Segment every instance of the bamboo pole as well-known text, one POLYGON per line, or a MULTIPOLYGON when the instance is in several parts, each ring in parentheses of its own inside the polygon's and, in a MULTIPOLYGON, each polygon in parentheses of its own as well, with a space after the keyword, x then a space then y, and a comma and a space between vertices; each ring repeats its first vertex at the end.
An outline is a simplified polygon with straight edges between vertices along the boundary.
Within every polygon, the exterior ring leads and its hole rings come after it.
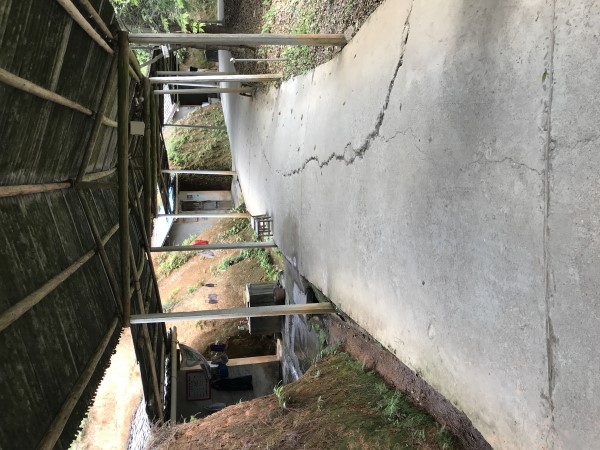
POLYGON ((202 311, 180 312, 156 314, 145 314, 133 315, 130 319, 133 324, 172 322, 176 321, 242 319, 250 317, 268 317, 301 314, 322 314, 335 313, 335 307, 330 303, 310 303, 306 304, 294 304, 252 307, 202 311))
POLYGON ((272 242, 247 242, 225 243, 185 246, 173 246, 151 247, 151 252, 169 252, 192 251, 224 250, 238 249, 269 248, 277 247, 276 243, 272 242))
POLYGON ((226 126, 222 126, 202 125, 193 125, 173 124, 164 124, 163 127, 174 127, 183 128, 204 129, 210 129, 223 130, 227 130, 226 126))
POLYGON ((182 89, 160 90, 155 90, 154 93, 156 95, 166 95, 175 94, 179 95, 204 94, 211 94, 234 93, 253 93, 255 89, 251 88, 243 88, 245 87, 237 88, 235 87, 231 88, 209 87, 203 88, 182 89))
MULTIPOLYGON (((142 330, 146 351, 150 359, 150 363, 151 381, 157 406, 159 417, 159 424, 164 423, 164 418, 157 373, 156 368, 156 359, 155 354, 152 348, 150 336, 147 324, 142 324, 142 330)), ((145 313, 144 301, 137 271, 134 271, 134 277, 135 293, 137 300, 139 310, 145 313)), ((133 249, 130 243, 129 250, 130 262, 135 269, 135 263, 136 265, 133 249)))
POLYGON ((183 218, 183 219, 188 218, 250 218, 252 214, 246 213, 187 213, 189 214, 184 213, 180 214, 158 214, 157 217, 166 217, 178 219, 183 218))
POLYGON ((78 181, 82 181, 86 171, 100 132, 106 110, 107 110, 109 101, 117 72, 117 57, 113 56, 107 79, 105 83, 104 88, 94 123, 82 160, 76 179, 78 181))
POLYGON ((110 54, 113 54, 114 52, 110 46, 104 40, 94 29, 79 11, 73 4, 70 0, 56 0, 65 10, 72 18, 94 41, 106 51, 110 54))
POLYGON ((107 177, 115 173, 117 170, 116 168, 112 168, 107 170, 96 172, 90 173, 83 176, 81 180, 83 182, 91 182, 99 180, 107 177))
POLYGON ((343 46, 347 44, 347 37, 343 34, 228 34, 222 33, 214 34, 204 33, 194 34, 172 33, 132 33, 130 37, 131 42, 137 44, 157 44, 161 45, 168 44, 193 45, 220 46, 251 46, 274 45, 297 45, 320 46, 343 46))
POLYGON ((153 215, 156 215, 158 211, 157 202, 157 193, 158 187, 157 178, 159 146, 158 129, 158 103, 156 97, 152 96, 152 122, 153 142, 151 159, 152 181, 152 195, 153 215))
POLYGON ((81 374, 59 412, 54 418, 46 434, 39 445, 38 449, 43 450, 52 450, 58 441, 62 433, 67 422, 71 416, 84 391, 88 385, 100 361, 106 350, 117 327, 119 322, 118 318, 115 318, 98 346, 96 351, 81 374))
POLYGON ((120 296, 120 291, 117 279, 111 265, 99 232, 93 218, 92 212, 88 202, 85 197, 81 192, 77 191, 78 196, 88 223, 91 232, 96 244, 111 290, 113 294, 113 298, 117 312, 121 318, 123 314, 123 307, 122 300, 120 296))
POLYGON ((177 423, 177 368, 178 364, 177 341, 177 328, 172 326, 171 343, 171 390, 170 417, 170 421, 173 425, 177 423))
POLYGON ((55 183, 25 185, 0 186, 0 197, 6 197, 26 195, 64 189, 71 187, 71 182, 57 182, 55 183))
POLYGON ((114 128, 117 128, 118 126, 117 122, 105 116, 104 115, 101 119, 101 123, 106 126, 114 128))
POLYGON ((89 116, 93 116, 93 112, 89 109, 56 93, 41 87, 29 81, 15 75, 5 70, 0 68, 0 82, 38 97, 67 107, 89 116))
POLYGON ((150 84, 147 78, 143 78, 144 106, 144 121, 145 125, 144 142, 144 176, 143 180, 144 196, 144 222, 146 231, 148 235, 152 235, 152 163, 151 159, 152 141, 152 125, 151 114, 152 110, 151 105, 152 101, 150 84))
MULTIPOLYGON (((42 300, 67 279, 72 275, 95 255, 96 249, 89 251, 64 270, 49 280, 39 288, 0 314, 0 333, 42 300)), ((118 226, 117 224, 106 234, 102 240, 103 246, 116 233, 118 226)))
POLYGON ((198 170, 176 169, 163 169, 162 172, 164 174, 186 174, 209 175, 214 175, 233 176, 237 174, 237 171, 212 170, 198 170))
POLYGON ((129 248, 130 244, 129 227, 128 181, 129 147, 129 94, 128 53, 129 45, 127 32, 120 31, 118 37, 119 50, 118 56, 118 162, 119 198, 120 247, 121 269, 121 283, 123 306, 123 325, 128 328, 130 316, 130 269, 129 248))
POLYGON ((277 81, 283 78, 282 74, 261 74, 243 75, 237 74, 235 75, 211 75, 182 77, 174 76, 150 77, 149 79, 152 84, 165 84, 183 82, 190 85, 198 83, 215 82, 242 82, 246 83, 255 82, 260 82, 277 81))

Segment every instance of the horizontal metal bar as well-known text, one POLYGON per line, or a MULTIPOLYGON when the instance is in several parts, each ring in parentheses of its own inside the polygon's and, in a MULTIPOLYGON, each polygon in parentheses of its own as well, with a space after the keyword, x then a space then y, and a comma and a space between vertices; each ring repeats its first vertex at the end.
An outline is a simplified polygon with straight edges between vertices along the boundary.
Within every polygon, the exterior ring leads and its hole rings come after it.
POLYGON ((224 72, 216 71, 157 71, 156 74, 158 76, 180 76, 182 77, 195 76, 199 77, 211 75, 236 75, 238 72, 232 72, 222 71, 224 72))
POLYGON ((222 126, 202 125, 195 125, 173 124, 163 124, 163 127, 172 127, 185 128, 206 129, 210 129, 227 130, 226 126, 222 126))
POLYGON ((237 249, 260 248, 273 248, 278 246, 274 242, 270 241, 271 242, 248 242, 226 243, 199 245, 173 246, 151 247, 151 252, 165 252, 188 251, 224 250, 237 249))
POLYGON ((187 214, 158 214, 157 217, 178 218, 240 218, 249 218, 252 216, 248 213, 191 213, 187 214))
POLYGON ((242 319, 250 317, 266 317, 281 316, 299 314, 322 314, 335 313, 335 307, 330 303, 311 303, 307 304, 300 304, 280 305, 253 307, 213 310, 185 312, 180 312, 156 314, 143 314, 131 316, 131 324, 156 323, 197 320, 212 320, 235 319, 242 319))
POLYGON ((235 75, 219 75, 191 76, 184 77, 174 76, 152 77, 148 78, 152 84, 163 84, 183 82, 188 84, 201 83, 205 83, 209 81, 222 82, 243 82, 247 83, 252 82, 257 82, 276 81, 282 79, 282 74, 271 74, 235 75))
POLYGON ((227 175, 232 176, 237 174, 237 171, 203 170, 170 169, 161 170, 163 174, 185 174, 208 175, 227 175))
POLYGON ((237 88, 203 87, 204 88, 181 89, 159 90, 154 90, 154 95, 172 95, 176 94, 180 95, 205 94, 238 93, 253 93, 255 89, 251 88, 237 88))
POLYGON ((158 44, 202 45, 225 46, 250 46, 273 45, 298 45, 321 46, 343 46, 347 44, 347 37, 343 34, 270 34, 266 33, 256 34, 247 34, 237 33, 233 34, 219 33, 215 34, 207 33, 190 34, 180 33, 131 33, 129 42, 137 44, 147 43, 158 44))

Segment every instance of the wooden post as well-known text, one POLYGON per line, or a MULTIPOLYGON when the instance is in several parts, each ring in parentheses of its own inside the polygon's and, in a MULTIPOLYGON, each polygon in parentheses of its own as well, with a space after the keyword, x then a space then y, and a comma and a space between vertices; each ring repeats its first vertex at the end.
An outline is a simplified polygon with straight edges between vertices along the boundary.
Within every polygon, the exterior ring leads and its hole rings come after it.
POLYGON ((85 174, 91 155, 96 144, 103 120, 111 95, 117 70, 117 57, 113 56, 110 67, 108 77, 105 83, 104 88, 93 127, 86 147, 76 180, 81 181, 85 174))
POLYGON ((210 82, 242 82, 246 83, 255 82, 260 82, 277 81, 282 79, 282 74, 254 74, 252 75, 213 75, 180 77, 176 76, 150 77, 149 79, 152 84, 176 84, 180 82, 188 85, 199 84, 210 82))
POLYGON ((249 218, 252 216, 248 213, 191 213, 187 214, 183 213, 181 214, 158 214, 157 217, 181 218, 185 219, 186 218, 249 218))
POLYGON ((157 204, 157 188, 158 190, 157 181, 158 159, 158 104, 156 99, 152 94, 151 98, 152 106, 152 154, 151 160, 152 182, 152 208, 154 217, 158 213, 157 204))
POLYGON ((94 354, 87 364, 60 410, 53 420, 46 434, 37 448, 41 450, 52 450, 58 441, 62 433, 67 422, 71 416, 84 391, 88 385, 101 359, 104 354, 119 323, 119 319, 115 318, 97 348, 94 354))
POLYGON ((243 88, 245 87, 237 88, 230 88, 208 87, 202 88, 182 89, 160 90, 155 90, 154 93, 156 95, 166 95, 175 94, 180 95, 203 94, 212 94, 235 93, 253 93, 255 90, 252 88, 243 88))
POLYGON ((335 312, 335 307, 330 303, 310 303, 306 304, 291 304, 227 309, 199 311, 133 315, 130 320, 132 324, 152 323, 171 322, 175 321, 241 319, 252 317, 268 317, 299 314, 327 314, 335 312))
POLYGON ((237 171, 205 170, 191 170, 169 169, 163 169, 162 172, 164 174, 185 174, 208 175, 214 175, 233 176, 237 174, 237 171))
POLYGON ((81 28, 99 45, 106 51, 110 54, 112 54, 113 50, 95 30, 72 3, 70 0, 57 0, 57 1, 81 28))
POLYGON ((144 143, 144 177, 143 181, 144 191, 144 219, 146 231, 148 235, 152 236, 152 114, 152 104, 151 87, 147 78, 143 78, 144 106, 144 120, 145 124, 144 143))
POLYGON ((193 125, 173 124, 165 124, 162 126, 167 127, 189 128, 198 129, 210 129, 223 130, 227 130, 226 126, 222 126, 200 125, 193 125))
MULTIPOLYGON (((149 355, 150 363, 151 381, 159 415, 159 424, 165 421, 162 408, 162 401, 158 381, 156 366, 156 359, 155 354, 152 348, 150 336, 147 324, 143 323, 142 326, 142 332, 147 354, 149 355)), ((138 309, 145 314, 145 309, 143 297, 139 280, 138 272, 134 269, 134 280, 136 299, 137 297, 138 309)), ((129 253, 131 265, 135 268, 136 264, 133 249, 130 243, 129 249, 129 253)))
POLYGON ((94 221, 91 209, 83 193, 77 191, 77 193, 93 237, 95 241, 99 255, 107 277, 111 290, 113 294, 113 298, 118 315, 122 318, 123 312, 123 306, 118 283, 107 254, 99 232, 94 221))
POLYGON ((227 34, 223 33, 213 34, 206 33, 192 34, 164 33, 132 33, 130 39, 132 43, 141 44, 157 44, 161 45, 168 44, 215 46, 251 46, 276 45, 297 45, 320 46, 343 46, 347 44, 347 37, 343 34, 227 34))
POLYGON ((272 242, 247 242, 225 243, 211 244, 192 246, 173 246, 151 247, 151 252, 168 252, 191 251, 225 250, 236 249, 269 248, 277 247, 276 243, 272 242))
POLYGON ((121 270, 121 296, 123 303, 123 327, 129 327, 130 312, 130 267, 129 248, 130 244, 129 227, 129 213, 128 192, 129 182, 128 178, 129 150, 129 69, 128 54, 129 48, 128 33, 121 30, 118 34, 119 51, 118 56, 118 124, 118 166, 119 200, 120 248, 121 270))

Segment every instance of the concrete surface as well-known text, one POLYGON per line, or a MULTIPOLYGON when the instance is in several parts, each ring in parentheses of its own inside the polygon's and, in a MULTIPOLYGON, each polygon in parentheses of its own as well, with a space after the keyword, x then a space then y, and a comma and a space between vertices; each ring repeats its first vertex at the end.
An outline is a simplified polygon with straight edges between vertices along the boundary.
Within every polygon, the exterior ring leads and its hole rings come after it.
POLYGON ((465 413, 494 448, 600 449, 600 357, 595 345, 600 339, 599 291, 600 122, 600 6, 592 0, 447 1, 386 0, 335 59, 311 72, 250 98, 227 94, 223 101, 236 168, 249 212, 269 212, 274 220, 275 240, 296 268, 362 326, 465 413))

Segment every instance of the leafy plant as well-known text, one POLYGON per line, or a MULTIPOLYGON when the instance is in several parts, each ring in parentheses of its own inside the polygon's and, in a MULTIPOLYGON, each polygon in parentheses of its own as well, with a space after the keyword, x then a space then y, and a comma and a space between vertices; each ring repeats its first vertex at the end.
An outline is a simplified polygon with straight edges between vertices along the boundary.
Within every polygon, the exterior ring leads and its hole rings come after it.
POLYGON ((284 387, 282 383, 280 381, 273 389, 273 391, 277 399, 278 399, 279 405, 283 410, 287 409, 287 402, 288 400, 284 392, 284 387))

